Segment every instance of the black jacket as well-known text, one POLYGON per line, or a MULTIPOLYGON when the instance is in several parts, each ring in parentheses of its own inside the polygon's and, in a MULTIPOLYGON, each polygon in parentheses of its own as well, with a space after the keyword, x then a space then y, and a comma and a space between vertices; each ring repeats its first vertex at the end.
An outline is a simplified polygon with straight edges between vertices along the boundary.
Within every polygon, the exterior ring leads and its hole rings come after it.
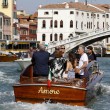
POLYGON ((34 74, 37 76, 48 76, 49 70, 49 64, 48 66, 49 58, 50 54, 46 51, 40 51, 42 50, 34 52, 32 59, 32 62, 34 66, 34 74))

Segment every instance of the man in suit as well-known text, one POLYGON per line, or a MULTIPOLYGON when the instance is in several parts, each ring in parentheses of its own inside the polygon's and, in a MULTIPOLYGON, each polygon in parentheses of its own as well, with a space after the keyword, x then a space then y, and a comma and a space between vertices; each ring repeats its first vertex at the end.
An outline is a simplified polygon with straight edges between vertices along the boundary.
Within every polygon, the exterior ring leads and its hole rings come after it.
POLYGON ((48 65, 49 61, 50 52, 49 54, 46 50, 45 52, 45 46, 43 44, 39 44, 39 51, 34 52, 32 59, 33 60, 31 60, 34 66, 34 76, 46 76, 44 77, 48 76, 49 70, 49 63, 48 65))

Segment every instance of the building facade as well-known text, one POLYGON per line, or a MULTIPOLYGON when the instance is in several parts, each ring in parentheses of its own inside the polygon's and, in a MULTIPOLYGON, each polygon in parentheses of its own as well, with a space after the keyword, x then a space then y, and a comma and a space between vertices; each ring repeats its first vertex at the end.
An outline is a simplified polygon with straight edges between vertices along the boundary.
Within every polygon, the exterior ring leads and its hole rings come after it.
POLYGON ((20 38, 20 40, 35 40, 36 41, 37 40, 37 36, 36 32, 37 28, 37 14, 35 13, 32 15, 26 15, 28 14, 24 15, 22 14, 18 15, 18 21, 19 19, 18 26, 18 31, 20 38))
POLYGON ((0 39, 3 39, 3 13, 0 13, 0 39))
POLYGON ((37 36, 37 40, 39 41, 43 41, 47 42, 52 41, 57 41, 65 39, 71 36, 74 36, 79 35, 84 33, 88 33, 94 31, 98 29, 107 28, 109 25, 110 27, 110 6, 108 5, 93 5, 88 3, 74 2, 65 3, 67 2, 60 4, 50 4, 45 6, 41 6, 41 4, 38 9, 38 23, 37 36))
POLYGON ((16 34, 14 33, 16 29, 17 28, 13 27, 13 24, 19 21, 17 21, 16 10, 16 0, 0 0, 0 12, 1 12, 5 15, 9 17, 10 17, 11 22, 10 23, 11 30, 9 31, 11 31, 11 35, 7 37, 4 37, 8 35, 4 35, 3 39, 4 38, 6 38, 6 40, 14 40, 14 36, 18 35, 17 34, 16 32, 16 34))

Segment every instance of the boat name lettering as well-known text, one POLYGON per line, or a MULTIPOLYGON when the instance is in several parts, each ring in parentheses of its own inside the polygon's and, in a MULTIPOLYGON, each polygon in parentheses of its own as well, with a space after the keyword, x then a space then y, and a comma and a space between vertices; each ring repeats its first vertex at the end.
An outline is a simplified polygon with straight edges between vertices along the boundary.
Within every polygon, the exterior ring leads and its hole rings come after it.
POLYGON ((45 89, 42 87, 38 90, 38 93, 47 94, 60 94, 60 91, 58 90, 53 90, 49 89, 51 90, 45 89))

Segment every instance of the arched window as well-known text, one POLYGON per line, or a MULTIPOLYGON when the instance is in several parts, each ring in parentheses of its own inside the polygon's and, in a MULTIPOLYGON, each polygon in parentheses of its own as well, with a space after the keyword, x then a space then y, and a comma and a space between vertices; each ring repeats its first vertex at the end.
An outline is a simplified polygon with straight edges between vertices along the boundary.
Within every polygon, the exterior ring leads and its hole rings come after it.
POLYGON ((60 24, 60 28, 63 28, 63 21, 61 19, 60 24))
POLYGON ((54 27, 57 28, 58 24, 57 25, 57 20, 55 20, 54 23, 54 27))
POLYGON ((60 33, 59 40, 63 40, 63 34, 61 34, 60 33))
POLYGON ((58 37, 58 35, 56 34, 54 34, 54 40, 57 41, 58 37))
POLYGON ((50 20, 50 28, 54 27, 53 26, 53 20, 50 20))
POLYGON ((46 28, 46 21, 44 19, 42 22, 42 28, 46 28))
POLYGON ((42 36, 42 41, 45 41, 46 37, 46 35, 44 33, 42 36))
POLYGON ((73 28, 73 21, 71 19, 70 24, 70 28, 73 28))
POLYGON ((50 34, 50 41, 54 40, 52 38, 52 34, 50 34))

